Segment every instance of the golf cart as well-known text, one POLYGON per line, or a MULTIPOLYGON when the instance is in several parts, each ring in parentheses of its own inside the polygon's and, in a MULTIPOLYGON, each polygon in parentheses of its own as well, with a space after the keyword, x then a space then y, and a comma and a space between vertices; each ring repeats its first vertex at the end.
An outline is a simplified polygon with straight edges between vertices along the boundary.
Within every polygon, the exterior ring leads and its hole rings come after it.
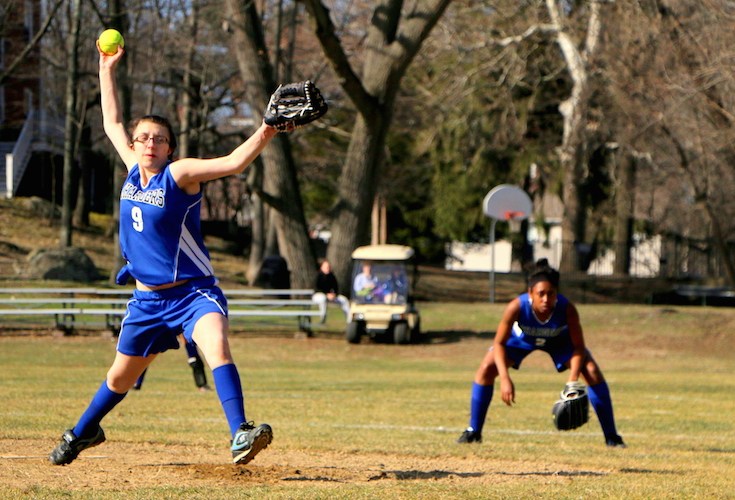
POLYGON ((349 343, 358 344, 364 334, 374 339, 390 339, 396 344, 407 344, 416 340, 420 334, 420 317, 413 300, 410 274, 416 269, 413 261, 414 251, 410 247, 398 245, 371 245, 357 248, 352 254, 353 265, 350 307, 346 329, 346 338, 349 343))

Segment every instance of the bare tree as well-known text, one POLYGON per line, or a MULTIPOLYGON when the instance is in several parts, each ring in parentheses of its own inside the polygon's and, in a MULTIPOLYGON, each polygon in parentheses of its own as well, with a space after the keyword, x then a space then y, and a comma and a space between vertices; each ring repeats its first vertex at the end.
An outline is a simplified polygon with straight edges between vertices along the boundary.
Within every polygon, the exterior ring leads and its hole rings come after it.
POLYGON ((63 192, 62 213, 60 231, 60 247, 65 248, 72 246, 72 203, 73 173, 76 157, 75 145, 80 121, 77 115, 77 84, 79 79, 78 68, 78 56, 82 16, 83 17, 81 0, 72 0, 71 7, 70 26, 68 38, 67 66, 68 70, 65 97, 65 116, 63 184, 63 192))
MULTIPOLYGON (((329 2, 313 0, 258 2, 196 3, 211 12, 198 26, 209 44, 185 44, 199 36, 181 28, 192 21, 189 1, 183 17, 176 1, 158 2, 155 10, 138 8, 138 0, 99 3, 118 8, 119 18, 101 16, 104 25, 126 32, 130 49, 123 62, 136 69, 134 87, 120 84, 124 103, 134 90, 138 111, 175 113, 183 144, 207 155, 244 134, 241 130, 215 131, 209 112, 248 103, 256 121, 276 82, 275 67, 287 78, 318 78, 333 108, 317 126, 330 134, 299 133, 279 138, 251 171, 255 188, 249 201, 264 200, 263 211, 251 214, 264 229, 255 236, 251 278, 266 251, 267 227, 276 228, 278 244, 300 286, 311 286, 314 259, 307 235, 302 199, 312 202, 313 192, 300 193, 299 177, 322 180, 338 198, 328 215, 329 196, 319 198, 318 222, 330 219, 334 235, 328 252, 342 282, 348 278, 349 252, 369 239, 370 213, 377 195, 386 195, 391 209, 398 193, 432 181, 432 172, 446 168, 433 182, 461 179, 454 194, 436 189, 436 200, 463 213, 459 218, 445 210, 442 237, 453 237, 452 224, 472 238, 472 227, 482 223, 475 203, 451 204, 484 181, 520 182, 523 170, 534 160, 547 172, 558 171, 564 182, 549 178, 548 189, 564 188, 566 241, 585 241, 594 226, 621 245, 631 240, 632 231, 677 231, 685 237, 719 239, 711 250, 729 258, 729 243, 735 235, 731 133, 735 114, 735 86, 727 57, 734 37, 728 24, 730 5, 724 0, 641 0, 637 2, 477 1, 453 2, 467 14, 463 18, 453 9, 442 15, 450 1, 329 2), (223 31, 218 31, 223 3, 240 13, 226 18, 234 39, 237 67, 228 58, 202 57, 203 51, 221 52, 223 31), (589 205, 589 189, 599 189, 591 172, 607 147, 605 170, 614 183, 603 206, 589 205), (305 5, 315 37, 286 25, 297 22, 305 5), (299 155, 304 141, 317 137, 330 150, 299 155), (268 55, 272 37, 279 42, 272 62, 268 55), (410 138, 416 138, 412 151, 397 152, 410 138), (426 115, 451 117, 445 124, 425 119, 426 115), (478 11, 487 13, 491 28, 478 22, 478 11), (618 20, 615 30, 603 29, 607 18, 618 20), (276 56, 294 51, 297 63, 276 56), (418 54, 425 75, 416 76, 418 54), (317 39, 326 57, 313 49, 317 39), (188 36, 168 44, 179 32, 188 36), (435 82, 452 80, 444 88, 435 82)), ((626 272, 626 251, 618 245, 617 273, 626 272)), ((420 208, 427 226, 438 222, 437 212, 420 208)), ((567 251, 565 267, 577 269, 575 256, 567 251)), ((246 197, 211 197, 217 204, 246 197)), ((101 144, 100 134, 92 127, 91 143, 101 144)))
POLYGON ((196 92, 194 78, 194 63, 198 38, 199 10, 199 1, 196 0, 191 2, 191 11, 185 21, 186 37, 184 41, 183 57, 182 58, 183 66, 181 67, 182 75, 182 84, 179 115, 180 119, 180 126, 178 146, 180 157, 187 157, 191 155, 190 148, 190 139, 192 135, 192 131, 195 112, 193 106, 194 96, 196 92))
MULTIPOLYGON (((122 188, 124 167, 116 152, 110 151, 110 172, 112 179, 112 202, 113 217, 107 233, 114 241, 114 264, 107 279, 111 284, 115 283, 116 275, 118 271, 125 263, 121 253, 118 230, 119 220, 119 194, 122 188)), ((131 120, 132 96, 132 90, 129 75, 131 69, 128 62, 128 58, 124 57, 120 62, 120 68, 118 72, 118 84, 120 91, 120 98, 124 124, 131 120)), ((109 26, 123 33, 127 33, 126 0, 113 0, 107 3, 107 17, 109 21, 109 26)))
POLYGON ((40 42, 48 30, 51 23, 59 8, 61 7, 65 0, 57 0, 48 7, 48 13, 46 18, 39 29, 32 38, 21 51, 14 60, 0 69, 0 85, 5 84, 8 78, 12 76, 24 62, 28 55, 40 42))
POLYGON ((402 78, 427 37, 449 4, 451 0, 429 0, 421 2, 408 2, 400 0, 380 0, 375 3, 367 30, 361 71, 356 71, 337 33, 328 8, 320 0, 304 0, 313 25, 313 31, 321 43, 324 53, 338 77, 342 88, 356 109, 357 114, 338 188, 338 199, 335 206, 328 257, 340 282, 349 282, 349 267, 351 252, 366 240, 372 207, 376 192, 377 183, 384 165, 386 138, 392 121, 393 109, 402 78))
POLYGON ((628 275, 630 271, 630 251, 632 244, 635 207, 635 180, 636 166, 639 160, 634 156, 621 151, 617 144, 610 148, 607 156, 608 164, 608 170, 616 174, 614 227, 615 247, 614 273, 618 275, 628 275))
MULTIPOLYGON (((312 288, 316 273, 315 260, 309 241, 294 161, 288 136, 282 133, 275 138, 261 155, 264 167, 263 178, 263 191, 257 194, 273 210, 270 220, 277 232, 279 250, 288 263, 293 287, 312 288)), ((236 0, 226 0, 229 15, 233 30, 233 45, 241 75, 246 84, 245 92, 250 103, 262 103, 260 108, 253 106, 254 119, 262 121, 262 111, 276 87, 273 67, 269 59, 262 26, 255 4, 251 2, 244 4, 236 0)))
MULTIPOLYGON (((564 58, 572 83, 569 97, 559 105, 559 110, 564 120, 564 130, 559 152, 560 164, 564 174, 563 189, 564 215, 562 226, 562 240, 566 242, 583 242, 585 238, 585 222, 586 208, 581 196, 582 192, 581 184, 584 181, 588 158, 586 131, 590 91, 590 71, 601 37, 603 27, 602 16, 602 6, 605 0, 593 0, 586 3, 587 15, 587 26, 584 35, 584 43, 581 50, 566 24, 558 2, 554 0, 546 0, 546 6, 554 32, 554 36, 564 58)), ((575 271, 579 268, 575 253, 567 251, 562 255, 561 271, 575 271)))
MULTIPOLYGON (((735 211, 732 162, 735 157, 731 139, 735 116, 735 103, 732 98, 735 82, 726 60, 735 37, 732 32, 727 2, 715 0, 694 3, 678 0, 646 0, 638 2, 618 2, 614 7, 617 29, 605 31, 605 49, 600 52, 601 71, 597 78, 606 83, 604 109, 596 110, 592 122, 608 129, 618 147, 616 164, 618 168, 616 195, 619 211, 632 208, 634 218, 638 220, 638 231, 644 230, 656 234, 674 234, 683 241, 694 240, 703 252, 719 255, 723 266, 718 270, 692 269, 688 263, 670 271, 722 276, 733 284, 733 263, 728 243, 735 235, 735 211), (626 180, 628 168, 634 169, 635 181, 626 180), (634 200, 624 201, 632 192, 634 200), (705 242, 710 240, 714 242, 710 249, 705 242)), ((668 255, 671 269, 677 265, 673 255, 668 255)))

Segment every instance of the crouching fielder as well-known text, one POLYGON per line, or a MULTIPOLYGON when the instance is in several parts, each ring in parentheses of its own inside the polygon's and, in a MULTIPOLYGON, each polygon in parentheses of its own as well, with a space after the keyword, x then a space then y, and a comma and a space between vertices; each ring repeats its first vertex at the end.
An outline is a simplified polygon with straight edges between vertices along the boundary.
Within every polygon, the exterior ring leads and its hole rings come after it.
POLYGON ((577 308, 559 292, 559 273, 549 266, 546 259, 540 259, 528 279, 528 291, 511 301, 507 306, 497 329, 493 345, 488 351, 476 373, 471 393, 469 426, 458 439, 458 443, 481 442, 484 423, 493 396, 495 379, 500 377, 501 399, 510 407, 515 401, 515 388, 509 373, 509 367, 519 369, 524 357, 536 350, 541 350, 549 354, 559 372, 569 369, 568 382, 577 382, 581 373, 587 383, 589 399, 598 417, 607 445, 613 447, 625 447, 623 440, 617 432, 609 390, 600 367, 586 348, 577 308))

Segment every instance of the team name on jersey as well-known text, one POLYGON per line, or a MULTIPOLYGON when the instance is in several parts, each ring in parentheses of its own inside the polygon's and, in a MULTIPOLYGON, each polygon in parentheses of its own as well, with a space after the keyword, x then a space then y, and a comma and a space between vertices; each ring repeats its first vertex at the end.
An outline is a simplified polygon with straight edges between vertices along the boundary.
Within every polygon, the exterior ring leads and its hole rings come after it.
POLYGON ((126 199, 131 201, 144 203, 158 207, 163 208, 165 204, 165 190, 161 188, 148 191, 144 191, 139 189, 134 185, 128 182, 122 189, 120 198, 121 200, 126 199))
POLYGON ((513 326, 514 331, 518 336, 522 333, 528 336, 536 337, 551 338, 559 336, 566 330, 567 326, 561 326, 556 328, 540 327, 528 325, 520 325, 517 321, 513 326))

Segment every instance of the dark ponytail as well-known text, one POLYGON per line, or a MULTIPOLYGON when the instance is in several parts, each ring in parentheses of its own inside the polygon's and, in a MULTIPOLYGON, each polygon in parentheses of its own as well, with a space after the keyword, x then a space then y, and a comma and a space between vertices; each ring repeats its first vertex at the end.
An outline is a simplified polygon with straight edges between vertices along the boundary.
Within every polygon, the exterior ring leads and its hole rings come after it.
POLYGON ((559 287, 560 276, 559 272, 550 266, 546 258, 542 258, 537 261, 536 262, 528 277, 528 288, 532 288, 536 284, 540 282, 550 282, 555 288, 559 287))

